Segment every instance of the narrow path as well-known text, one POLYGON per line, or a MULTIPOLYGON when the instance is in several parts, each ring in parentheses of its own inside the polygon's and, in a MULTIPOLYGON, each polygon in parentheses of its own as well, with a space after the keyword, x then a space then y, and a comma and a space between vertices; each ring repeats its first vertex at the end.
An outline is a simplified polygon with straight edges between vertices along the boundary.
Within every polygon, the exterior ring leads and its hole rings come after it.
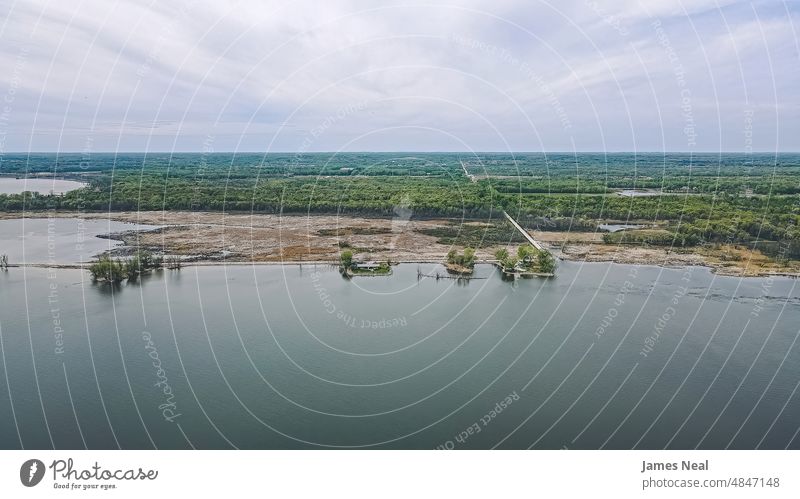
POLYGON ((507 212, 503 211, 503 213, 505 216, 524 237, 538 250, 543 251, 548 251, 538 242, 525 230, 517 223, 515 219, 510 216, 507 212))
POLYGON ((475 175, 469 174, 463 161, 464 160, 459 160, 463 170, 465 174, 473 183, 477 182, 475 175))

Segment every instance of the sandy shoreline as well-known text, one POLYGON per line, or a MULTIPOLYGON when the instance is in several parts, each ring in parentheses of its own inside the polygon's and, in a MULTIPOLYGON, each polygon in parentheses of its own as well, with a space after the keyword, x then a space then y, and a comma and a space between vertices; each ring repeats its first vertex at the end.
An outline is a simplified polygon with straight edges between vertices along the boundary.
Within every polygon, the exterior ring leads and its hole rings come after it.
MULTIPOLYGON (((466 226, 481 227, 486 221, 465 221, 450 219, 401 219, 319 215, 236 214, 212 212, 160 212, 50 212, 0 213, 0 219, 19 218, 72 218, 99 219, 160 226, 152 231, 130 231, 109 235, 124 242, 126 246, 137 246, 161 253, 181 256, 188 259, 186 265, 206 266, 210 265, 295 264, 335 265, 343 248, 351 250, 357 259, 409 263, 443 263, 452 246, 439 242, 438 238, 419 231, 466 226)), ((682 248, 645 247, 637 245, 611 245, 602 243, 602 232, 547 232, 533 231, 532 235, 562 260, 660 266, 667 267, 705 266, 722 275, 743 276, 785 275, 800 276, 800 267, 797 261, 783 267, 757 251, 735 246, 682 248)), ((490 242, 476 249, 476 259, 483 263, 493 263, 496 249, 515 246, 490 242)), ((53 266, 46 264, 27 264, 42 267, 53 266)), ((62 268, 81 268, 75 265, 62 268)))

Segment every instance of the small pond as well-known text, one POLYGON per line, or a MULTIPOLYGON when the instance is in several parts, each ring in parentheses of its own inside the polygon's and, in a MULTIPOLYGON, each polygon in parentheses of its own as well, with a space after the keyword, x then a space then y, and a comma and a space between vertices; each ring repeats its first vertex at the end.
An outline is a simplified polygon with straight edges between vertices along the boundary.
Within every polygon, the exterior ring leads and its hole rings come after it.
POLYGON ((61 194, 84 187, 86 184, 81 182, 70 180, 46 178, 20 178, 0 177, 0 194, 18 194, 27 191, 35 192, 43 194, 61 194))
POLYGON ((637 229, 644 228, 644 225, 628 224, 599 224, 598 227, 601 231, 614 232, 625 230, 633 229, 637 229))

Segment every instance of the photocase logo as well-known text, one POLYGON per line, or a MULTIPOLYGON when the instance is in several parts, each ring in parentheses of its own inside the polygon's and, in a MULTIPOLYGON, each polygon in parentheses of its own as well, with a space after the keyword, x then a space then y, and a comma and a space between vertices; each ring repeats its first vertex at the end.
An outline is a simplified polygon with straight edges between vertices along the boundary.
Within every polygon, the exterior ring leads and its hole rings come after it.
POLYGON ((23 485, 27 487, 34 487, 40 483, 44 476, 45 470, 45 466, 43 462, 37 459, 30 459, 23 463, 20 469, 20 479, 23 485))

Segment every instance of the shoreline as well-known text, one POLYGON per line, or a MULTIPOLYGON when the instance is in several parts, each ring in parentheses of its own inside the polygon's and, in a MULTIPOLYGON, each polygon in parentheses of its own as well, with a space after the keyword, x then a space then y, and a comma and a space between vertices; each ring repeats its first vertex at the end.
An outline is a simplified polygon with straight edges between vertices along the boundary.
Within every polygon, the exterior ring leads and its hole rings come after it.
MULTIPOLYGON (((563 259, 563 261, 580 264, 606 264, 632 266, 642 266, 663 269, 678 270, 691 267, 708 269, 711 273, 723 277, 755 278, 774 277, 800 278, 800 272, 786 272, 778 271, 744 275, 733 273, 724 273, 709 265, 675 265, 651 263, 634 263, 609 260, 601 260, 591 261, 571 259, 563 259)), ((209 260, 184 262, 181 268, 202 267, 218 267, 231 266, 236 267, 251 266, 255 267, 282 266, 327 266, 334 269, 339 267, 339 262, 335 260, 315 261, 232 261, 209 260)), ((59 269, 85 270, 90 261, 85 263, 25 263, 9 264, 7 269, 18 268, 59 269)), ((391 265, 432 264, 439 265, 446 269, 445 263, 434 260, 410 260, 395 262, 391 265)), ((497 267, 498 261, 476 261, 476 264, 497 267)), ((372 277, 391 277, 392 273, 383 275, 368 275, 372 277)), ((554 275, 546 274, 540 274, 544 277, 558 277, 558 271, 554 275)), ((175 270, 164 267, 156 270, 175 270)), ((530 275, 537 275, 535 272, 530 275)))
MULTIPOLYGON (((274 215, 270 214, 238 214, 211 212, 104 212, 0 212, 0 220, 65 218, 93 220, 107 220, 156 226, 155 228, 106 233, 97 237, 118 240, 123 244, 109 253, 113 257, 126 257, 137 247, 160 254, 181 257, 183 266, 258 265, 338 265, 340 251, 348 248, 360 260, 388 261, 399 263, 446 264, 449 249, 461 247, 445 244, 436 236, 430 235, 431 231, 482 228, 488 221, 471 220, 465 221, 445 218, 401 219, 313 214, 274 215)), ((760 277, 773 276, 800 277, 800 262, 781 264, 746 246, 725 245, 678 248, 603 243, 602 232, 528 231, 561 261, 651 266, 665 268, 705 267, 715 274, 736 277, 760 277)), ((481 240, 476 250, 477 263, 493 263, 495 250, 519 246, 508 241, 481 240)), ((46 262, 19 264, 10 261, 9 267, 82 268, 80 263, 50 264, 46 262)))

